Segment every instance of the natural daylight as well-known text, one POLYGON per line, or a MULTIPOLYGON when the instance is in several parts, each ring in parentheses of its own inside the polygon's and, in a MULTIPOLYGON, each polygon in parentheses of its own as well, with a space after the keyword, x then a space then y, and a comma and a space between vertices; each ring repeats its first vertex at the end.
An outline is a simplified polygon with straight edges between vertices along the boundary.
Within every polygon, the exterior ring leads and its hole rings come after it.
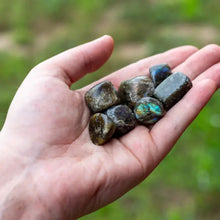
MULTIPOLYGON (((110 59, 99 69, 94 73, 87 75, 72 85, 71 90, 79 89, 123 67, 147 57, 184 45, 191 45, 200 49, 210 44, 220 44, 220 2, 216 0, 203 1, 197 0, 37 0, 1 0, 0 7, 0 119, 1 129, 4 124, 9 106, 18 88, 30 70, 35 66, 46 59, 66 50, 93 40, 104 35, 110 35, 114 40, 114 48, 110 59)), ((194 121, 186 130, 170 152, 154 171, 141 183, 112 203, 90 214, 83 216, 81 220, 169 220, 220 220, 220 214, 220 137, 220 94, 218 90, 212 98, 194 121)), ((206 58, 201 61, 206 63, 206 58)))

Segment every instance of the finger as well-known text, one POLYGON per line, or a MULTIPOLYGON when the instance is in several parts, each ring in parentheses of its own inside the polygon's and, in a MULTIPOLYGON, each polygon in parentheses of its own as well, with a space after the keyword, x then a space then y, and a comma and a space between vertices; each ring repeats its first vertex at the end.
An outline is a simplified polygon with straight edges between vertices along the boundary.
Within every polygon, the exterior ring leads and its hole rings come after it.
POLYGON ((70 84, 76 81, 82 77, 87 73, 93 72, 104 64, 110 56, 112 52, 114 43, 111 37, 107 35, 90 42, 76 47, 68 50, 57 55, 43 62, 34 68, 35 73, 37 69, 38 74, 45 74, 61 78, 61 79, 69 82, 70 84))
POLYGON ((169 146, 173 146, 173 145, 186 128, 196 116, 200 111, 203 106, 207 103, 209 99, 203 97, 208 97, 210 98, 220 83, 220 78, 219 74, 220 66, 218 63, 220 60, 220 47, 216 45, 208 45, 192 55, 187 59, 180 65, 175 68, 174 71, 179 71, 184 73, 190 77, 193 81, 193 87, 185 97, 178 103, 170 109, 162 120, 155 124, 151 131, 152 137, 156 136, 154 139, 157 146, 162 146, 162 151, 158 149, 158 154, 162 153, 163 156, 170 150, 169 146), (201 92, 197 92, 202 84, 206 85, 207 89, 201 90, 201 92), (166 138, 162 135, 166 133, 166 138), (209 82, 207 85, 203 82, 209 82), (159 140, 159 136, 163 136, 159 140), (194 104, 196 101, 199 103, 194 104), (160 140, 163 140, 160 144, 160 140))
POLYGON ((217 45, 212 44, 205 47, 195 53, 187 59, 180 65, 176 67, 173 71, 174 72, 178 72, 178 71, 182 72, 191 78, 191 80, 195 79, 199 74, 203 72, 210 67, 220 61, 220 47, 217 45))
POLYGON ((184 96, 182 100, 169 110, 165 116, 158 122, 154 125, 151 131, 151 135, 156 147, 155 150, 154 155, 159 157, 158 160, 163 158, 170 150, 177 140, 187 127, 199 113, 201 110, 210 99, 214 93, 216 91, 217 87, 216 83, 212 80, 208 79, 205 79, 196 83, 195 83, 191 90, 184 96))
POLYGON ((152 171, 171 149, 175 143, 187 127, 194 119, 209 100, 217 89, 216 82, 210 79, 205 79, 195 84, 193 88, 185 95, 183 99, 172 108, 167 113, 160 121, 155 124, 151 130, 143 126, 138 126, 127 134, 121 137, 120 140, 123 145, 136 159, 138 163, 142 166, 144 173, 145 178, 152 171))
POLYGON ((202 80, 206 79, 210 79, 216 82, 218 88, 220 88, 220 63, 218 63, 214 65, 203 73, 204 74, 199 75, 194 81, 194 83, 196 83, 202 80))
POLYGON ((161 120, 154 125, 150 133, 148 129, 142 126, 132 131, 133 139, 133 143, 125 135, 121 140, 124 144, 126 146, 139 158, 146 170, 151 170, 152 167, 156 166, 159 162, 169 151, 186 128, 192 121, 211 97, 217 88, 217 84, 220 84, 220 64, 214 64, 220 60, 219 46, 214 45, 210 45, 193 54, 182 64, 177 67, 175 71, 181 71, 188 74, 189 77, 193 78, 199 75, 200 71, 207 70, 193 81, 194 86, 184 98, 172 108, 167 113, 161 120), (207 55, 209 57, 206 62, 202 62, 207 55), (153 166, 148 165, 150 164, 145 162, 150 160, 153 166), (192 71, 187 71, 187 67, 189 70, 192 65, 192 71), (152 145, 157 147, 152 149, 152 145), (145 147, 143 147, 143 141, 145 147))
POLYGON ((183 62, 190 56, 198 50, 198 49, 192 46, 182 46, 184 47, 179 47, 151 57, 143 59, 126 67, 121 69, 122 70, 117 71, 111 75, 106 77, 106 78, 114 83, 114 85, 118 87, 120 85, 121 81, 140 75, 149 75, 149 68, 154 65, 163 63, 167 63, 172 69, 179 65, 179 64, 183 62))
POLYGON ((173 49, 172 49, 163 53, 146 58, 139 61, 135 63, 129 65, 105 77, 83 88, 82 90, 86 91, 87 90, 94 85, 102 81, 108 80, 112 82, 116 87, 119 87, 120 83, 125 80, 140 75, 149 75, 149 67, 150 67, 157 64, 163 63, 167 63, 172 67, 170 68, 174 68, 178 65, 183 62, 190 56, 198 50, 196 47, 190 46, 184 46, 173 49))
POLYGON ((120 141, 123 145, 134 157, 141 166, 143 170, 145 178, 155 167, 157 163, 158 165, 157 159, 154 155, 154 150, 153 146, 154 144, 151 140, 151 136, 147 127, 138 125, 135 129, 134 129, 127 134, 121 137, 120 141))

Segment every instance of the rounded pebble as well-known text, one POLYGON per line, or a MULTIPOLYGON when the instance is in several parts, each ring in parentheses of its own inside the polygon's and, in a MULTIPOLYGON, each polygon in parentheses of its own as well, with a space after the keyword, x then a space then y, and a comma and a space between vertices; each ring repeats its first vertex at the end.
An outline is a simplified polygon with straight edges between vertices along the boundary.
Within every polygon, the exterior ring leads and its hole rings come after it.
POLYGON ((170 65, 164 64, 161 64, 153 66, 149 69, 151 77, 155 87, 156 87, 164 80, 169 76, 172 74, 171 69, 169 66, 170 65))
POLYGON ((85 93, 85 99, 86 103, 89 108, 93 113, 100 112, 101 112, 114 105, 119 104, 120 101, 118 97, 117 92, 113 85, 110 81, 105 81, 103 82, 98 84, 93 87, 85 93))
POLYGON ((118 92, 119 96, 123 103, 127 104, 129 107, 133 109, 137 101, 142 98, 148 96, 152 96, 154 92, 154 85, 152 81, 149 77, 145 76, 139 76, 129 80, 123 81, 120 86, 118 92))
POLYGON ((93 143, 97 145, 102 145, 107 142, 111 139, 114 133, 116 128, 115 125, 111 119, 106 115, 102 113, 96 113, 91 117, 89 125, 89 131, 90 137, 93 143))
POLYGON ((153 124, 159 120, 165 113, 162 103, 157 100, 157 99, 149 97, 144 97, 137 102, 135 107, 134 109, 134 113, 137 120, 143 124, 148 125, 153 124))
POLYGON ((115 135, 120 136, 126 133, 127 133, 135 127, 136 123, 136 119, 133 112, 132 111, 127 105, 116 105, 118 106, 114 106, 108 109, 107 109, 106 113, 109 118, 113 121, 116 127, 115 135))

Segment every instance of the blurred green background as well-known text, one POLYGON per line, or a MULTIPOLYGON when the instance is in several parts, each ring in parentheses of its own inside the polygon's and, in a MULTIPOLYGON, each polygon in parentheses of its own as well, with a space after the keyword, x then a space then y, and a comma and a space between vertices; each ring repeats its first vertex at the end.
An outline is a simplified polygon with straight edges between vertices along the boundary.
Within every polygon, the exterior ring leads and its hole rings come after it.
MULTIPOLYGON (((0 7, 0 112, 1 126, 3 125, 9 105, 18 87, 31 68, 45 59, 66 49, 91 40, 105 34, 111 34, 115 41, 115 49, 108 63, 94 74, 87 76, 75 84, 72 88, 79 88, 130 63, 147 56, 181 45, 190 44, 200 47, 210 43, 220 44, 220 0, 89 0, 1 0, 0 7)), ((117 201, 102 209, 80 219, 85 220, 114 219, 143 220, 148 219, 159 220, 163 219, 176 220, 209 219, 220 220, 220 96, 219 91, 184 134, 171 152, 150 177, 141 184, 117 201)))

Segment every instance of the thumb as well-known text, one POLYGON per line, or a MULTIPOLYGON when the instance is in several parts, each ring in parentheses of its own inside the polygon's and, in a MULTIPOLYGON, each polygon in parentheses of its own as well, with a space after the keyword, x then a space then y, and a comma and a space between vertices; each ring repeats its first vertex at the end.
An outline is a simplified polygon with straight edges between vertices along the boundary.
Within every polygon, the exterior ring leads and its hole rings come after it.
POLYGON ((101 67, 108 59, 112 52, 114 44, 112 37, 106 35, 95 40, 76 47, 63 52, 41 63, 34 68, 31 72, 37 72, 37 74, 46 74, 49 76, 54 76, 59 78, 66 82, 70 86, 74 82, 78 80, 86 74, 94 71, 101 67))

